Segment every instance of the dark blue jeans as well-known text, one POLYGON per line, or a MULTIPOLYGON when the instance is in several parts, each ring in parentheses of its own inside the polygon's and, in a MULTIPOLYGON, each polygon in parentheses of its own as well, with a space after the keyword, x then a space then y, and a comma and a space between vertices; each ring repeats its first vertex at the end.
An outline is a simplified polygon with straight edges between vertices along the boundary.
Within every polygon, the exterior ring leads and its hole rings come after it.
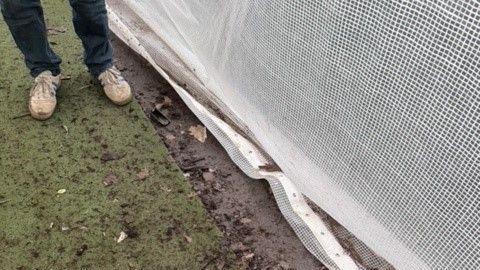
MULTIPOLYGON (((47 39, 47 30, 41 5, 40 0, 0 0, 0 5, 3 16, 17 45, 24 55, 27 66, 30 70, 31 75, 35 77, 43 71, 50 70, 55 75, 60 74, 60 67, 61 59, 53 52, 47 39)), ((106 69, 112 66, 112 48, 109 42, 108 37, 109 32, 105 0, 69 0, 73 10, 73 23, 75 31, 81 40, 85 51, 84 56, 84 61, 92 75, 97 76, 106 69)))

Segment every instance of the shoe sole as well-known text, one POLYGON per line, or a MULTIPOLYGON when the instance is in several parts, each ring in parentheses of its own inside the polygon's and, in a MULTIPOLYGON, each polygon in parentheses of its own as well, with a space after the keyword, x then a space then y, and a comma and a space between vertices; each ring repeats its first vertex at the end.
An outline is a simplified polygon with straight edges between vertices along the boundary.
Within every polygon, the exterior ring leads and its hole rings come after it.
POLYGON ((31 117, 37 120, 39 120, 43 121, 49 119, 53 114, 53 112, 49 114, 38 114, 32 113, 30 110, 30 113, 31 117))

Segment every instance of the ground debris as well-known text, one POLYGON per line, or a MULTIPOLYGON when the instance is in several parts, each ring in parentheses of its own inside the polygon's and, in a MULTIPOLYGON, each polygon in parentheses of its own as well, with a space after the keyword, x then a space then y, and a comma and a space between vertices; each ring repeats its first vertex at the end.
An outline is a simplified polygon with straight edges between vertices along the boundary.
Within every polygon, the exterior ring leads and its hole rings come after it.
POLYGON ((242 257, 246 260, 250 260, 254 257, 254 253, 249 253, 245 255, 242 257))
POLYGON ((171 134, 167 134, 166 136, 165 134, 165 138, 168 140, 174 140, 177 138, 175 136, 171 134))
POLYGON ((240 222, 243 224, 247 224, 252 222, 252 220, 248 218, 244 218, 240 219, 240 222))
POLYGON ((62 26, 63 27, 48 27, 47 30, 47 35, 56 35, 64 33, 67 31, 67 28, 62 26))
POLYGON ((185 234, 183 236, 188 243, 192 243, 192 241, 193 241, 191 237, 185 234))
POLYGON ((87 249, 88 249, 88 245, 84 244, 82 244, 80 248, 76 250, 76 253, 74 253, 78 256, 82 256, 87 249))
POLYGON ((56 192, 59 194, 64 194, 66 191, 66 189, 60 189, 56 192))
POLYGON ((204 157, 200 158, 195 158, 189 157, 185 159, 179 164, 182 170, 185 171, 193 170, 197 169, 199 170, 208 169, 206 166, 202 165, 197 165, 198 162, 205 160, 205 158, 204 157))
POLYGON ((149 113, 149 118, 153 121, 163 126, 168 126, 171 122, 167 115, 163 112, 161 108, 156 107, 154 110, 149 113))
POLYGON ((137 178, 135 178, 139 181, 142 181, 146 179, 150 176, 150 173, 148 169, 146 168, 145 168, 137 174, 137 178))
POLYGON ((118 183, 118 178, 116 174, 112 172, 109 172, 105 177, 103 181, 103 184, 107 187, 112 185, 118 183))
POLYGON ((164 97, 163 101, 155 105, 155 107, 158 111, 159 110, 163 108, 171 107, 172 105, 172 101, 168 96, 164 96, 164 97))
POLYGON ((167 193, 169 193, 173 190, 165 187, 161 187, 161 190, 167 193))
POLYGON ((241 242, 237 242, 235 243, 234 243, 230 246, 231 250, 237 253, 238 252, 242 252, 247 250, 250 249, 241 242))
POLYGON ((202 176, 205 181, 209 183, 214 182, 215 176, 213 173, 208 171, 209 172, 203 172, 202 176))
POLYGON ((119 160, 126 156, 126 154, 123 154, 123 155, 107 151, 102 154, 101 159, 102 163, 107 163, 105 162, 119 160))
POLYGON ((117 240, 117 243, 120 243, 125 240, 128 236, 124 231, 121 231, 119 236, 117 240))
POLYGON ((213 186, 214 190, 218 191, 222 191, 222 187, 220 183, 215 183, 213 186))
POLYGON ((207 135, 205 126, 197 125, 195 126, 191 126, 189 129, 189 134, 193 136, 194 138, 203 143, 206 141, 207 135))

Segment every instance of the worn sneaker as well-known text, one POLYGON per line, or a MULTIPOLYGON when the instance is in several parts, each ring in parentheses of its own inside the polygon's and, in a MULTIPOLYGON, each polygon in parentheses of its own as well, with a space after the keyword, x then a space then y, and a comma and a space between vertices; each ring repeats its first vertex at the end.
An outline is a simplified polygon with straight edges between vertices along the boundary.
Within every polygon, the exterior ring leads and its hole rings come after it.
POLYGON ((105 93, 108 98, 114 103, 121 106, 129 103, 132 99, 132 93, 131 88, 124 78, 122 76, 120 72, 116 67, 113 67, 108 69, 99 75, 98 78, 102 85, 105 93))
POLYGON ((31 116, 36 119, 41 120, 45 120, 51 117, 55 109, 57 101, 56 100, 56 91, 60 86, 61 80, 60 75, 54 76, 52 75, 51 71, 44 71, 37 76, 34 80, 34 85, 30 91, 29 108, 31 116))

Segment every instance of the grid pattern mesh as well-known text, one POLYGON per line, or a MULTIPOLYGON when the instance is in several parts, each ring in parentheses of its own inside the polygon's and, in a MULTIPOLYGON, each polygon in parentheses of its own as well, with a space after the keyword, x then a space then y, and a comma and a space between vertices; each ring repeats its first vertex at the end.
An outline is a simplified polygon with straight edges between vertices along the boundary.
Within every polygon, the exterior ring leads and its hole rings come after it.
POLYGON ((246 125, 263 147, 301 191, 376 253, 399 269, 480 269, 480 158, 480 4, 476 1, 320 1, 314 0, 292 1, 263 1, 161 0, 139 1, 127 0, 128 4, 148 26, 174 50, 184 62, 202 70, 192 69, 218 98, 246 125))

